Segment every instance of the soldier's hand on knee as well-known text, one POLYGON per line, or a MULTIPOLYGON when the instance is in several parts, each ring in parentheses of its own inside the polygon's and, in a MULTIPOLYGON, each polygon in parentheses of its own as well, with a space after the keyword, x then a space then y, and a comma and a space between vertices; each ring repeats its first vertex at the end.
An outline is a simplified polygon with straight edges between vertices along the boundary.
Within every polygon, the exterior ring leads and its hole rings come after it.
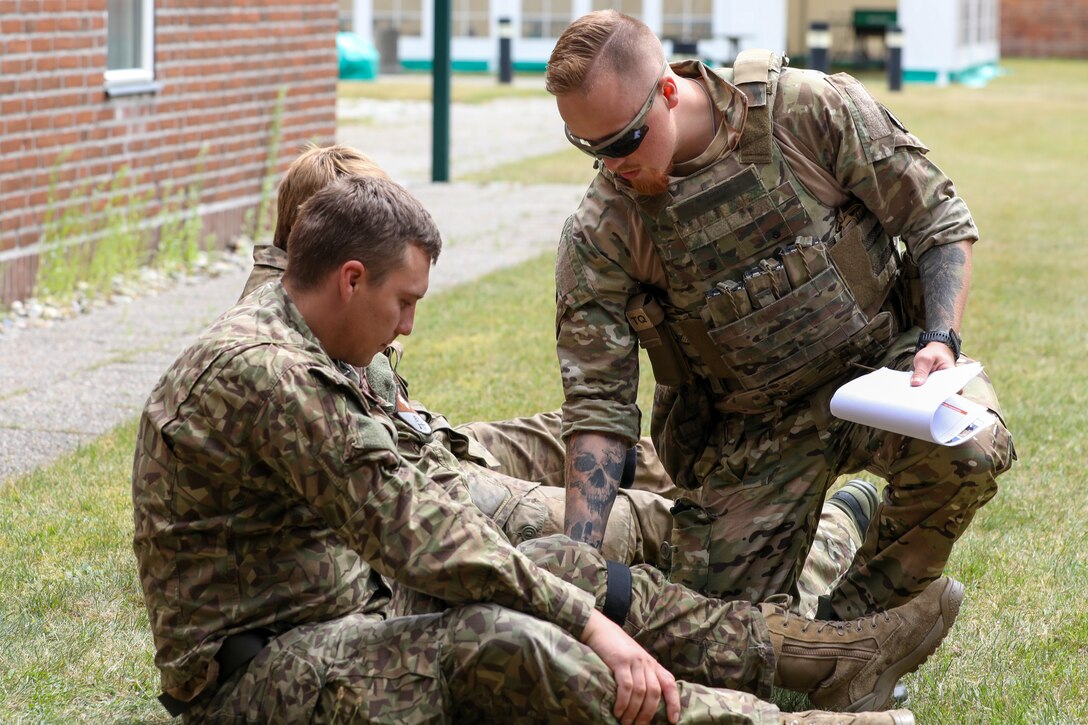
POLYGON ((650 722, 654 716, 663 695, 669 723, 678 723, 680 710, 679 696, 675 678, 644 649, 618 626, 598 611, 593 611, 582 635, 582 641, 596 653, 612 672, 616 683, 616 701, 613 713, 624 725, 650 722))

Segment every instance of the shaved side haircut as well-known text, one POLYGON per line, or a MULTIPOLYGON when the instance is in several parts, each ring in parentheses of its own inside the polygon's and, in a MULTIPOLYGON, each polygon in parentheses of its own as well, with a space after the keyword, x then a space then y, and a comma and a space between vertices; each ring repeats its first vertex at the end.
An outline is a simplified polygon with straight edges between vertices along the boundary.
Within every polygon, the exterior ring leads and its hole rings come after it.
POLYGON ((659 70, 664 60, 664 54, 659 40, 649 27, 636 18, 613 10, 602 10, 589 13, 578 18, 567 27, 559 38, 549 59, 545 76, 546 88, 552 95, 561 96, 576 91, 588 93, 598 77, 603 75, 616 77, 649 75, 659 70))

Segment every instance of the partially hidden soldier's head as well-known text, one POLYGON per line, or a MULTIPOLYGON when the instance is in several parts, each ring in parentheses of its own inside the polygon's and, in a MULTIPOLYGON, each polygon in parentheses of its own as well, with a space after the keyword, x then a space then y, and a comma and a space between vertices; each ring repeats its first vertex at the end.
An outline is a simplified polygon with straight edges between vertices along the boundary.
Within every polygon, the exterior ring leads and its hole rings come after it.
POLYGON ((556 96, 558 110, 566 125, 567 138, 575 147, 596 158, 612 172, 642 193, 655 194, 664 191, 677 143, 678 124, 672 111, 680 101, 679 80, 667 66, 660 42, 651 29, 639 20, 613 10, 602 10, 579 17, 563 31, 549 59, 545 80, 547 90, 556 96))
POLYGON ((323 147, 310 144, 291 164, 280 181, 278 193, 277 222, 272 244, 286 251, 289 236, 300 206, 315 193, 338 179, 348 176, 373 177, 388 179, 388 175, 369 157, 352 147, 339 144, 323 147))
POLYGON ((403 187, 385 178, 348 176, 322 188, 300 207, 287 244, 288 261, 283 283, 330 357, 363 367, 399 336, 411 333, 416 303, 425 295, 429 282, 429 270, 441 252, 441 238, 437 226, 422 204, 403 187))

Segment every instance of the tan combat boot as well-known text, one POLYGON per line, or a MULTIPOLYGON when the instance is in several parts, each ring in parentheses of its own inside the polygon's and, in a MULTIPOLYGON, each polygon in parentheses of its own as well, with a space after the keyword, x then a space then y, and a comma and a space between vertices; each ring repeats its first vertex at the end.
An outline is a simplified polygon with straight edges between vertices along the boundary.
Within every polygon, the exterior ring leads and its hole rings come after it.
POLYGON ((806 693, 818 708, 855 712, 884 710, 890 706, 894 687, 899 678, 919 667, 938 646, 954 623, 964 596, 963 584, 943 576, 932 583, 912 601, 886 612, 846 622, 832 622, 804 619, 788 612, 788 598, 775 597, 761 605, 777 659, 775 685, 806 693))
POLYGON ((895 710, 882 712, 842 713, 819 711, 808 711, 796 713, 781 713, 781 725, 915 725, 915 720, 910 710, 895 710))

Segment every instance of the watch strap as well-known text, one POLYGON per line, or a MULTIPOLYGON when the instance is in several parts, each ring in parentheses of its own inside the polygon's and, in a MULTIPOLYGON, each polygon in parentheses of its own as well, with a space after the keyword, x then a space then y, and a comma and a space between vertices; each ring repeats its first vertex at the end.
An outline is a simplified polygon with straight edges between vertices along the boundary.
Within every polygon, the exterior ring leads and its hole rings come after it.
POLYGON ((920 333, 915 348, 915 352, 919 351, 931 342, 941 342, 950 348, 955 358, 959 358, 961 350, 961 340, 954 329, 950 329, 946 331, 924 331, 920 333))

